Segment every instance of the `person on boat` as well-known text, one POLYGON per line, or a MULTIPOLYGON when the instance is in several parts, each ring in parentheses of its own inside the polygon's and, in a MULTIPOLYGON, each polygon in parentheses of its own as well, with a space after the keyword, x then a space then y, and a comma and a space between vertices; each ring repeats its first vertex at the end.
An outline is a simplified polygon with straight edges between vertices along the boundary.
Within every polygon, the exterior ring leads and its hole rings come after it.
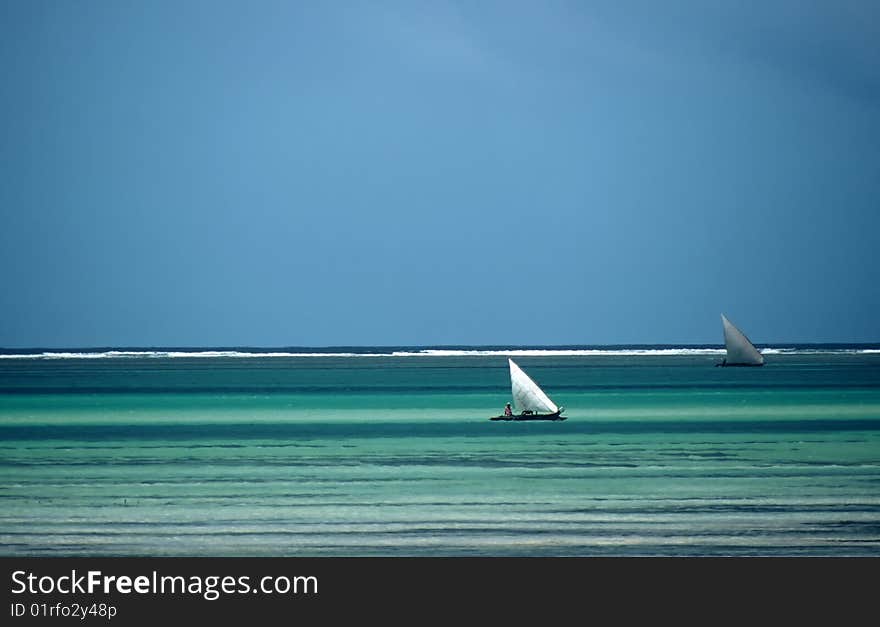
POLYGON ((512 417, 512 412, 511 405, 508 401, 505 406, 504 411, 504 416, 508 417, 512 417))

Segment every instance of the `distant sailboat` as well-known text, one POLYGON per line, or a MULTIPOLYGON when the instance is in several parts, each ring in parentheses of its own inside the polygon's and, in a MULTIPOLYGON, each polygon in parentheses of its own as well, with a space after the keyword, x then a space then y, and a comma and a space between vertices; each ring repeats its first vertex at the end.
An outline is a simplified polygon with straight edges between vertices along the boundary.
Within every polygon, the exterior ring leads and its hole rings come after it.
POLYGON ((727 351, 726 358, 717 366, 760 366, 764 365, 764 358, 749 339, 721 313, 726 351, 727 351))
POLYGON ((490 420, 522 421, 527 420, 552 420, 556 421, 567 419, 560 413, 565 409, 556 405, 545 393, 512 359, 508 358, 513 399, 519 414, 512 412, 508 415, 494 416, 490 420))

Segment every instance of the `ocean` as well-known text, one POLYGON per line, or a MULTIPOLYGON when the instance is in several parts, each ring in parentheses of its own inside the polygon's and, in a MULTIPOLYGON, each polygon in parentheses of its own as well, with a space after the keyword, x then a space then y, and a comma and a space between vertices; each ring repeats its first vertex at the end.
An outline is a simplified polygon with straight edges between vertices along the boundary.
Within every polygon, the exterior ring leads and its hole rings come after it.
POLYGON ((715 368, 724 351, 712 346, 492 347, 264 349, 122 348, 0 351, 0 555, 14 556, 880 556, 880 345, 762 346, 767 365, 760 368, 715 368), (493 422, 511 396, 507 357, 511 356, 564 411, 563 422, 493 422))

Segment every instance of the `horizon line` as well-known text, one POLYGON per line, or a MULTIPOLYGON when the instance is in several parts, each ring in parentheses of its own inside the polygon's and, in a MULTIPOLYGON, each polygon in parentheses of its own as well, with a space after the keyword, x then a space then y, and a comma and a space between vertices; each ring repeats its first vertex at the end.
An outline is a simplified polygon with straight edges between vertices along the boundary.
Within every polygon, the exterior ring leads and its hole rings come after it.
MULTIPOLYGON (((300 349, 323 350, 348 349, 490 349, 575 349, 620 348, 707 348, 724 347, 724 342, 668 342, 656 343, 634 342, 614 343, 523 344, 492 343, 486 344, 335 344, 319 345, 297 344, 284 345, 230 344, 115 344, 78 345, 56 346, 0 346, 0 351, 60 351, 131 350, 192 350, 233 349, 256 350, 300 349)), ((880 346, 880 341, 777 341, 775 342, 754 342, 756 347, 779 348, 793 347, 880 346)))

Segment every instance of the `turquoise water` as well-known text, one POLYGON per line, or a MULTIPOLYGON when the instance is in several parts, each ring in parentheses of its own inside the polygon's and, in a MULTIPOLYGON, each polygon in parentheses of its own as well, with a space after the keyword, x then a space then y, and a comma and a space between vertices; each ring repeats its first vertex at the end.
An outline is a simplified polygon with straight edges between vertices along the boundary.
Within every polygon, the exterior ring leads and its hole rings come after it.
POLYGON ((769 353, 764 368, 715 368, 719 353, 687 350, 636 354, 614 349, 557 354, 536 350, 514 358, 565 409, 566 422, 490 422, 510 397, 506 356, 463 350, 439 354, 276 356, 157 353, 129 355, 0 358, 0 552, 4 555, 244 556, 489 555, 880 555, 880 353, 875 351, 791 349, 769 353))

